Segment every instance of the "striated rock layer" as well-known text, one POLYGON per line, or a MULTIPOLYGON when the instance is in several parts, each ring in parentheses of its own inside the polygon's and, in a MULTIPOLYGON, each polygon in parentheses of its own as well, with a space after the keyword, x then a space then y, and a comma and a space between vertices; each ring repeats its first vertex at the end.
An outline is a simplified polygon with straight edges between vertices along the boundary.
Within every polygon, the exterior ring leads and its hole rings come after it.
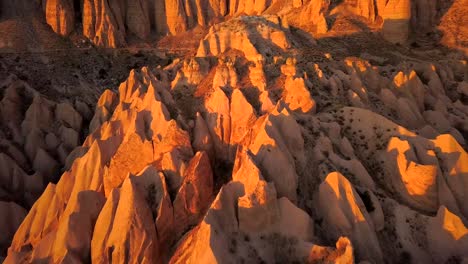
POLYGON ((177 35, 198 27, 206 28, 219 22, 244 15, 277 15, 288 23, 307 32, 320 35, 326 33, 333 25, 332 21, 338 16, 350 17, 351 21, 357 17, 364 18, 369 28, 378 28, 386 40, 395 43, 405 43, 411 34, 418 35, 434 32, 438 24, 443 29, 444 35, 443 43, 452 46, 462 47, 466 46, 463 40, 455 39, 455 35, 464 34, 463 27, 453 26, 457 24, 463 25, 463 16, 458 19, 452 19, 462 13, 466 4, 465 0, 454 1, 453 5, 439 0, 422 1, 396 0, 387 1, 375 0, 351 0, 343 1, 337 5, 333 1, 327 0, 314 1, 310 0, 299 1, 289 0, 260 1, 254 0, 249 1, 201 0, 140 0, 136 1, 124 0, 86 0, 75 3, 70 0, 41 0, 47 22, 57 34, 66 36, 73 32, 76 24, 81 24, 83 29, 83 35, 91 40, 96 45, 106 47, 119 47, 126 46, 128 39, 134 36, 141 40, 146 41, 152 36, 177 35), (75 19, 81 17, 81 22, 75 19))

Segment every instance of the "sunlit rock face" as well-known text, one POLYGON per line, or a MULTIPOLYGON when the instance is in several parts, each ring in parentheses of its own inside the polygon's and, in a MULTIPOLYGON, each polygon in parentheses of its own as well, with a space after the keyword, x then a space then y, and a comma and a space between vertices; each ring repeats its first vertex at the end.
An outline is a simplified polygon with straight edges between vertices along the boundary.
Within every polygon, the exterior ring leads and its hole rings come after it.
MULTIPOLYGON (((171 54, 158 67, 129 65, 127 74, 118 85, 107 87, 96 101, 93 112, 80 99, 47 96, 32 88, 28 83, 13 75, 0 81, 0 232, 0 256, 5 263, 378 263, 442 263, 467 261, 468 175, 467 135, 468 131, 468 76, 466 58, 456 52, 423 54, 404 46, 415 28, 428 28, 439 19, 432 2, 427 4, 430 16, 415 22, 413 18, 426 12, 420 1, 260 1, 178 1, 123 1, 84 0, 81 8, 84 35, 100 47, 118 47, 164 35, 180 35, 198 27, 207 29, 198 46, 180 58, 171 54), (344 19, 374 27, 366 31, 356 31, 344 38, 339 33, 344 19), (373 49, 365 50, 367 41, 375 41, 373 49)), ((50 1, 45 4, 46 22, 61 35, 72 34, 67 21, 60 18, 68 2, 50 1)), ((1 60, 0 71, 12 68, 1 60)), ((459 2, 451 7, 460 8, 459 2)))
POLYGON ((75 23, 75 14, 74 5, 72 0, 47 0, 43 2, 45 2, 46 14, 45 13, 47 23, 50 25, 55 32, 61 35, 66 36, 71 33, 74 29, 75 23))
POLYGON ((383 8, 381 15, 383 19, 383 25, 382 32, 385 39, 391 42, 396 43, 405 43, 409 36, 410 27, 411 9, 411 1, 407 0, 392 0, 387 2, 387 3, 383 8))

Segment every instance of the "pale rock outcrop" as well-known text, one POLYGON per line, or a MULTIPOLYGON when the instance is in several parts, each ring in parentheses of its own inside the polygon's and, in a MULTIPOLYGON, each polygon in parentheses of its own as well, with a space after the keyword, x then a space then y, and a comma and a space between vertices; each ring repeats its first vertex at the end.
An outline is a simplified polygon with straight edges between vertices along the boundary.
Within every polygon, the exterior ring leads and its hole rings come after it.
POLYGON ((353 14, 364 17, 365 18, 372 22, 375 20, 376 16, 376 4, 374 0, 345 0, 337 7, 333 10, 332 9, 331 14, 341 13, 342 14, 353 14))
POLYGON ((266 231, 279 219, 279 209, 276 202, 277 198, 275 187, 273 183, 267 183, 264 179, 249 153, 242 150, 238 150, 233 170, 233 181, 242 183, 244 187, 244 195, 238 198, 238 213, 239 229, 247 233, 266 231))
POLYGON ((42 176, 38 174, 28 175, 16 164, 14 160, 4 153, 0 153, 0 177, 1 181, 0 188, 7 191, 4 197, 10 199, 14 201, 25 201, 28 205, 32 205, 33 201, 38 197, 45 187, 42 176), (6 195, 11 192, 12 196, 6 195))
POLYGON ((433 111, 429 110, 430 111, 425 111, 423 114, 424 118, 428 124, 430 124, 433 128, 437 130, 437 132, 441 134, 448 133, 449 133, 452 127, 451 126, 450 122, 441 112, 437 111, 433 111))
POLYGON ((150 208, 148 206, 143 195, 138 190, 132 178, 127 178, 124 182, 121 189, 114 189, 108 197, 106 202, 97 219, 94 230, 91 246, 91 259, 96 263, 106 263, 110 261, 123 262, 130 259, 132 263, 157 263, 160 261, 158 257, 157 235, 150 208))
POLYGON ((287 77, 291 77, 296 78, 294 77, 299 77, 298 74, 299 74, 298 71, 296 64, 297 64, 297 59, 293 57, 288 57, 285 62, 285 64, 281 65, 280 70, 281 68, 281 73, 287 77))
POLYGON ((232 58, 227 57, 226 59, 219 59, 213 81, 213 87, 218 88, 223 88, 227 87, 232 88, 237 88, 238 77, 234 63, 236 62, 231 59, 232 58))
POLYGON ((193 132, 193 138, 192 145, 195 151, 203 151, 207 153, 211 160, 214 160, 214 145, 213 140, 210 134, 210 132, 204 119, 198 111, 196 115, 195 126, 193 132))
POLYGON ((409 142, 394 137, 388 142, 387 151, 388 158, 386 163, 392 171, 388 171, 388 175, 394 175, 391 181, 397 193, 403 197, 407 202, 422 210, 434 212, 438 207, 438 196, 437 177, 439 177, 439 170, 437 164, 433 164, 417 159, 424 154, 418 152, 418 156, 409 142))
POLYGON ((137 189, 143 194, 153 215, 153 218, 156 218, 155 222, 159 245, 161 254, 163 254, 174 241, 177 237, 173 237, 175 225, 173 206, 170 198, 169 191, 164 174, 160 172, 153 166, 149 166, 133 178, 137 189))
POLYGON ((107 194, 114 188, 118 187, 128 175, 128 173, 136 174, 138 173, 154 160, 153 155, 153 144, 149 141, 143 141, 138 135, 134 134, 129 137, 128 141, 122 143, 112 158, 109 165, 108 173, 104 179, 104 185, 105 193, 107 194))
POLYGON ((236 160, 233 171, 233 181, 242 183, 244 186, 244 195, 238 199, 238 211, 239 229, 245 233, 266 232, 276 231, 285 236, 290 237, 295 237, 307 241, 311 239, 313 235, 313 225, 310 217, 301 210, 296 207, 285 197, 278 199, 275 188, 274 183, 267 183, 263 178, 259 169, 258 169, 249 153, 242 150, 237 152, 236 160))
POLYGON ((234 205, 239 196, 239 187, 231 183, 221 188, 221 189, 199 226, 192 230, 181 242, 169 263, 197 263, 201 262, 212 263, 216 263, 218 258, 227 259, 228 253, 228 246, 227 235, 236 230, 238 225, 234 205))
MULTIPOLYGON (((147 69, 139 73, 134 72, 121 87, 120 98, 110 92, 105 93, 100 100, 97 112, 103 109, 108 112, 103 122, 96 118, 98 128, 88 136, 83 146, 76 151, 70 159, 68 169, 61 177, 57 185, 50 185, 34 206, 17 232, 7 258, 17 262, 25 258, 46 259, 65 262, 78 261, 90 253, 89 243, 102 243, 95 249, 100 250, 107 245, 114 245, 116 249, 113 253, 121 251, 117 247, 129 243, 136 246, 129 252, 122 248, 122 256, 128 252, 131 256, 140 255, 152 262, 152 258, 160 260, 157 250, 159 242, 156 238, 156 228, 160 228, 160 234, 166 247, 173 242, 171 238, 173 223, 172 204, 169 195, 169 189, 162 173, 145 169, 150 162, 160 171, 173 171, 177 174, 184 174, 184 163, 193 156, 189 135, 178 127, 177 122, 173 120, 169 121, 167 111, 161 100, 170 101, 171 97, 163 97, 161 87, 154 87, 155 77, 147 69), (75 215, 74 202, 81 194, 90 192, 108 195, 107 204, 114 204, 117 211, 121 211, 116 218, 123 217, 122 224, 131 219, 141 223, 146 229, 137 228, 136 232, 130 231, 134 227, 116 228, 116 222, 102 229, 105 234, 109 230, 110 237, 102 233, 100 242, 91 242, 91 238, 85 230, 95 230, 94 220, 89 224, 88 220, 99 214, 106 218, 111 214, 105 210, 96 209, 93 214, 75 215), (143 196, 135 199, 137 210, 144 210, 144 206, 148 207, 149 216, 142 220, 144 214, 139 211, 130 216, 126 215, 128 207, 131 203, 127 201, 118 203, 119 199, 131 200, 138 195, 143 196), (122 238, 119 234, 126 228, 131 235, 137 233, 148 239, 147 249, 138 248, 142 239, 134 240, 132 235, 122 238), (138 153, 142 154, 134 159, 126 159, 138 153), (60 250, 53 243, 64 245, 60 250), (120 198, 116 196, 115 191, 120 192, 120 198), (130 181, 131 188, 125 184, 130 181), (83 233, 76 233, 81 228, 83 233), (73 230, 73 226, 80 227, 73 230), (111 232, 112 228, 118 231, 111 232)), ((43 108, 34 106, 30 112, 28 120, 24 126, 38 126, 36 113, 41 112, 47 104, 43 108)), ((65 126, 74 124, 74 119, 67 115, 59 121, 62 130, 72 129, 65 126)), ((57 144, 58 137, 49 136, 47 142, 53 145, 57 144)), ((27 194, 32 181, 28 180, 24 188, 27 194)), ((42 148, 36 148, 37 155, 45 156, 42 148)), ((97 259, 101 257, 106 258, 106 254, 99 252, 97 259)), ((37 162, 38 166, 48 165, 43 162, 37 162)), ((63 143, 57 148, 62 149, 63 143)), ((168 179, 173 179, 168 173, 168 179)))
POLYGON ((231 155, 231 146, 230 148, 229 143, 231 136, 231 125, 230 106, 229 99, 224 92, 224 91, 219 88, 214 87, 214 91, 212 93, 205 101, 205 106, 206 110, 205 117, 206 123, 213 141, 216 156, 221 157, 228 160, 231 155))
MULTIPOLYGON (((271 221, 263 222, 268 225, 262 226, 261 230, 254 230, 239 237, 240 230, 238 226, 235 203, 243 193, 242 180, 250 181, 255 189, 251 195, 261 197, 264 190, 261 186, 265 186, 265 182, 261 179, 258 183, 264 182, 264 184, 255 185, 255 180, 259 180, 259 177, 249 180, 248 175, 238 175, 237 181, 229 183, 222 188, 202 222, 183 239, 169 263, 195 263, 199 262, 216 263, 227 261, 233 263, 242 259, 249 261, 259 261, 258 256, 263 261, 268 263, 276 261, 275 256, 280 256, 286 261, 309 259, 311 262, 326 259, 332 262, 345 263, 351 263, 353 258, 351 243, 345 238, 341 238, 337 244, 339 250, 318 246, 307 241, 311 234, 310 217, 295 206, 285 198, 276 200, 271 196, 271 204, 278 209, 271 221), (258 255, 252 256, 247 253, 249 248, 254 249, 258 255), (293 230, 284 227, 294 226, 293 230), (286 252, 295 252, 290 255, 286 252), (275 243, 280 248, 275 248, 275 243), (242 243, 238 242, 241 238, 242 243), (256 190, 260 192, 255 194, 256 190)), ((252 218, 240 218, 242 214, 255 211, 259 213, 268 208, 260 206, 257 202, 251 201, 252 208, 246 208, 243 212, 239 211, 239 221, 258 222, 256 226, 262 222, 264 215, 258 214, 262 219, 252 218)), ((254 173, 255 167, 250 161, 247 165, 239 164, 239 173, 254 173)), ((245 202, 249 200, 249 195, 245 195, 245 202)), ((270 188, 274 191, 274 187, 269 183, 270 188)), ((239 203, 246 204, 239 199, 239 203)))
POLYGON ((274 50, 279 49, 284 50, 290 48, 292 45, 287 37, 290 29, 282 28, 280 19, 274 16, 262 17, 250 17, 244 16, 219 24, 213 26, 208 34, 201 41, 197 52, 197 56, 202 57, 219 55, 226 51, 233 49, 242 51, 248 60, 254 61, 261 54, 270 53, 274 50), (268 45, 268 42, 275 45, 268 45), (261 26, 256 26, 260 24, 261 26), (251 30, 253 28, 256 30, 251 30))
MULTIPOLYGON (((93 191, 84 191, 79 193, 77 197, 69 201, 64 215, 61 219, 56 231, 52 232, 52 236, 55 237, 49 256, 52 255, 51 261, 57 261, 55 262, 66 261, 69 259, 74 259, 84 261, 90 258, 91 244, 91 240, 93 232, 93 226, 105 201, 104 196, 100 193, 93 191)), ((34 249, 33 257, 48 256, 41 251, 46 246, 43 244, 48 244, 51 238, 41 240, 39 245, 34 249)))
POLYGON ((298 125, 287 109, 277 105, 275 110, 271 113, 261 117, 256 121, 248 135, 246 135, 243 145, 247 147, 252 153, 254 159, 266 180, 274 182, 277 190, 279 197, 288 197, 293 203, 297 199, 296 195, 297 182, 298 182, 296 170, 296 161, 299 166, 304 159, 304 145, 302 136, 298 125))
POLYGON ((393 79, 393 83, 395 87, 394 91, 399 95, 410 99, 415 102, 420 112, 424 110, 424 95, 426 90, 423 84, 415 71, 412 71, 408 74, 400 72, 395 75, 393 79))
POLYGON ((209 204, 213 196, 213 176, 209 158, 205 152, 197 152, 189 164, 186 173, 184 176, 184 180, 174 201, 175 235, 179 236, 183 234, 187 227, 197 224, 200 219, 209 206, 209 204))
POLYGON ((444 263, 450 258, 468 259, 468 254, 466 250, 468 247, 468 229, 459 217, 451 212, 445 207, 441 206, 437 212, 437 216, 430 218, 426 234, 428 240, 429 248, 432 254, 434 262, 444 263))
POLYGON ((200 83, 208 73, 209 69, 209 65, 206 61, 201 58, 193 58, 189 60, 184 60, 182 65, 179 71, 178 70, 176 76, 171 84, 171 88, 174 89, 185 85, 187 86, 200 84, 200 83))
POLYGON ((44 131, 48 131, 51 129, 54 118, 54 111, 53 113, 54 104, 50 101, 40 96, 35 96, 32 103, 29 107, 25 114, 24 120, 21 125, 22 132, 25 137, 31 131, 35 129, 39 129, 44 131))
POLYGON ((329 234, 330 238, 334 239, 344 235, 349 236, 356 248, 356 254, 359 259, 379 262, 383 262, 383 257, 374 228, 372 219, 366 210, 364 204, 354 188, 344 176, 336 172, 328 175, 323 183, 319 186, 319 199, 318 204, 320 213, 324 218, 326 225, 326 229, 329 234))
POLYGON ((264 63, 263 58, 264 57, 260 56, 254 61, 253 65, 249 65, 249 77, 250 81, 254 87, 258 89, 260 92, 264 92, 266 89, 267 81, 264 69, 264 63))
POLYGON ((267 113, 271 111, 275 108, 274 100, 271 97, 269 92, 267 91, 263 91, 259 96, 259 101, 261 105, 260 109, 259 110, 260 113, 258 114, 263 114, 267 113))
POLYGON ((326 19, 326 17, 330 1, 326 0, 324 1, 293 1, 296 2, 301 2, 300 8, 298 13, 293 11, 289 14, 286 14, 285 17, 290 24, 314 33, 321 34, 325 34, 328 30, 328 25, 326 19))
POLYGON ((301 113, 315 113, 316 109, 316 104, 314 100, 313 100, 307 87, 304 79, 302 78, 287 77, 283 93, 283 98, 284 102, 288 105, 288 108, 294 111, 301 113))
POLYGON ((168 28, 168 32, 174 35, 180 33, 185 32, 187 29, 187 19, 186 15, 184 11, 184 4, 182 0, 165 0, 165 9, 166 13, 167 21, 166 23, 168 28))
MULTIPOLYGON (((437 152, 437 156, 440 161, 440 167, 443 174, 443 177, 451 191, 454 197, 462 215, 468 218, 468 205, 463 201, 466 199, 468 184, 468 155, 466 152, 451 135, 445 134, 439 136, 432 141, 434 144, 437 152)), ((449 203, 445 205, 453 212, 458 213, 457 211, 450 207, 449 203)))
POLYGON ((31 209, 15 234, 8 254, 7 263, 9 259, 14 262, 15 258, 17 261, 26 256, 31 253, 26 245, 29 245, 33 248, 37 246, 46 235, 57 227, 59 223, 57 216, 61 214, 65 209, 65 204, 56 194, 56 186, 50 183, 41 196, 31 209))
POLYGON ((246 99, 243 94, 239 89, 236 89, 232 92, 230 106, 231 125, 230 144, 232 145, 240 143, 241 141, 247 133, 249 129, 257 119, 254 109, 246 99))
POLYGON ((41 148, 39 148, 36 153, 35 157, 33 161, 33 166, 34 170, 42 174, 47 180, 51 181, 55 175, 59 172, 60 168, 59 163, 53 158, 47 152, 41 148))
POLYGON ((165 173, 167 179, 167 183, 171 191, 175 191, 179 187, 182 182, 182 176, 184 175, 188 162, 194 155, 192 147, 190 143, 190 138, 189 134, 178 126, 174 120, 171 120, 167 132, 164 136, 162 141, 158 143, 153 142, 154 158, 156 161, 157 168, 161 170, 165 173))
POLYGON ((98 128, 105 122, 109 120, 118 102, 118 98, 116 94, 110 90, 105 90, 102 94, 97 103, 94 115, 90 123, 89 128, 90 132, 94 131, 98 128))

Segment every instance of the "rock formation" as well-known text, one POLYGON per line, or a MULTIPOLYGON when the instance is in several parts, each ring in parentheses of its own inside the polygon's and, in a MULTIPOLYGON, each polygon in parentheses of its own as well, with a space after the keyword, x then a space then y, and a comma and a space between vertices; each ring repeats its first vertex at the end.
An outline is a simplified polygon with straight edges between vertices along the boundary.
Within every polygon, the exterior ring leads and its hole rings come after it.
POLYGON ((387 2, 383 9, 380 16, 384 19, 382 31, 384 38, 391 42, 396 43, 405 43, 409 36, 411 13, 411 1, 405 0, 392 0, 387 2))
MULTIPOLYGON (((33 89, 25 75, 4 77, 2 72, 22 69, 0 60, 0 229, 0 256, 5 263, 322 263, 462 263, 467 261, 468 177, 467 135, 468 131, 468 80, 467 61, 463 54, 446 49, 422 50, 435 43, 416 42, 405 47, 414 29, 429 30, 442 19, 441 30, 446 30, 445 39, 458 38, 453 47, 463 45, 464 31, 448 20, 456 19, 464 1, 455 1, 444 17, 433 0, 425 6, 419 1, 299 1, 275 0, 225 1, 209 0, 123 1, 85 0, 81 8, 84 35, 97 45, 107 47, 132 46, 168 34, 162 41, 175 40, 184 49, 183 38, 192 38, 200 44, 183 55, 163 53, 157 66, 128 64, 128 76, 105 89, 94 105, 94 113, 79 98, 82 90, 76 91, 76 98, 68 98, 55 91, 33 89), (200 32, 207 33, 200 39, 193 37, 200 32), (427 12, 430 16, 415 20, 427 12)), ((66 13, 77 9, 72 1, 40 1, 48 23, 61 35, 73 34, 66 13)), ((102 51, 102 59, 112 66, 123 62, 102 51)), ((119 49, 130 57, 147 56, 119 49)), ((55 59, 38 52, 41 60, 55 59)))
POLYGON ((55 32, 63 36, 67 36, 69 34, 74 30, 75 22, 75 12, 74 8, 73 1, 69 0, 45 0, 45 5, 46 15, 45 13, 47 23, 50 25, 55 32))
MULTIPOLYGON (((4 208, 11 208, 13 216, 19 215, 23 207, 30 208, 46 187, 48 182, 56 182, 61 172, 61 168, 66 164, 68 155, 80 145, 83 119, 80 113, 68 102, 56 103, 46 99, 26 83, 18 79, 14 76, 10 76, 4 83, 5 87, 3 96, 0 102, 0 117, 1 123, 0 144, 2 151, 0 155, 1 200, 8 201, 10 205, 4 208)), ((6 240, 1 243, 6 248, 6 240)), ((12 239, 7 235, 5 239, 12 239)), ((10 221, 17 221, 16 218, 10 221)), ((8 233, 12 231, 4 230, 8 233)))
POLYGON ((461 15, 467 12, 467 1, 459 0, 453 2, 452 6, 450 6, 447 12, 442 16, 441 21, 439 28, 443 34, 442 42, 449 47, 460 49, 466 54, 468 54, 467 35, 468 33, 466 27, 466 16, 461 15))

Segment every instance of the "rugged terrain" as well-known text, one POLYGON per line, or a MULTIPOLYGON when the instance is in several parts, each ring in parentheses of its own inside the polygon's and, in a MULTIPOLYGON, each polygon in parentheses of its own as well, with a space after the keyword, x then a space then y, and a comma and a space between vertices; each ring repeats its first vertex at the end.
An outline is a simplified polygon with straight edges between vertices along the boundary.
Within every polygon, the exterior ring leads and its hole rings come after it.
POLYGON ((140 0, 136 1, 6 0, 0 3, 0 240, 0 258, 6 263, 376 263, 468 263, 468 105, 468 86, 466 0, 444 1, 391 0, 301 1, 140 0))

